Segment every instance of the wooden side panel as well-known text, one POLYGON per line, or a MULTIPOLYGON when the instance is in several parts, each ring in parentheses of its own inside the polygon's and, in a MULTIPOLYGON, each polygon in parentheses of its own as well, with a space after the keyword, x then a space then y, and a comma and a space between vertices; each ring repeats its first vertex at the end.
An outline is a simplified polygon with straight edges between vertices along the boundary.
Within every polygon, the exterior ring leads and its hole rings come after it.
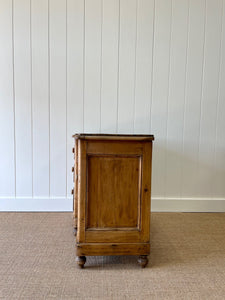
POLYGON ((100 255, 148 255, 150 252, 150 247, 149 243, 143 244, 145 243, 136 243, 112 244, 108 244, 94 243, 92 244, 86 244, 78 245, 77 247, 76 254, 77 256, 90 255, 95 255, 93 256, 100 255))
POLYGON ((85 243, 149 243, 150 228, 150 207, 151 185, 151 146, 152 142, 148 141, 143 142, 105 141, 97 141, 93 140, 89 141, 78 139, 78 171, 79 175, 78 184, 78 228, 77 241, 80 246, 85 243))
POLYGON ((141 241, 144 242, 149 242, 150 234, 150 219, 151 201, 150 203, 151 197, 151 179, 152 149, 152 143, 144 143, 143 156, 143 171, 142 178, 143 176, 142 185, 142 190, 141 217, 141 241))
POLYGON ((85 224, 86 204, 86 141, 82 140, 78 140, 78 172, 79 176, 78 183, 78 220, 77 227, 78 225, 77 237, 77 241, 78 243, 85 242, 85 224))
POLYGON ((133 243, 137 243, 142 242, 142 237, 140 231, 134 230, 133 229, 129 230, 122 230, 122 228, 119 230, 91 230, 87 230, 85 233, 85 243, 133 243))
POLYGON ((88 146, 87 150, 88 154, 104 154, 102 153, 109 154, 114 154, 141 155, 143 150, 142 149, 142 143, 137 143, 139 142, 134 143, 130 142, 127 143, 115 141, 114 142, 110 141, 106 142, 98 141, 93 141, 89 143, 88 142, 87 148, 88 146))
POLYGON ((86 224, 87 228, 106 228, 137 227, 139 222, 140 214, 139 210, 140 204, 141 163, 140 162, 141 158, 136 156, 116 156, 112 155, 110 156, 89 156, 87 166, 88 185, 87 206, 87 216, 86 224))
POLYGON ((74 219, 75 223, 74 226, 77 227, 77 221, 78 203, 78 141, 79 140, 75 139, 75 148, 74 158, 75 156, 74 171, 73 175, 74 181, 74 192, 73 196, 74 204, 73 202, 74 215, 74 219))

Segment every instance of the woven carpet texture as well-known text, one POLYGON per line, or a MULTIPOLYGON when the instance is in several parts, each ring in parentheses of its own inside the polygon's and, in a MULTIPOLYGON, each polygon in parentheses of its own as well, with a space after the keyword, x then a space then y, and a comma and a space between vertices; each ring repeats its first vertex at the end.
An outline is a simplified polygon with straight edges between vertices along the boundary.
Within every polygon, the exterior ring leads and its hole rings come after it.
POLYGON ((141 269, 137 262, 137 256, 110 256, 88 257, 84 269, 79 269, 75 261, 75 238, 73 234, 72 213, 0 213, 0 299, 66 299, 149 299, 225 299, 225 213, 152 213, 151 222, 151 252, 149 264, 145 269, 141 269))

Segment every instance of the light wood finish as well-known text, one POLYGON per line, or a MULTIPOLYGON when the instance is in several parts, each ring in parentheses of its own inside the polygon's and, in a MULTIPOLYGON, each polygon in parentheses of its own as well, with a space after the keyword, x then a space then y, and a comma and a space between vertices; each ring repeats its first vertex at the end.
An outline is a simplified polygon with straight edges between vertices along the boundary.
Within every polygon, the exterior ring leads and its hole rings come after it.
POLYGON ((148 255, 150 252, 150 244, 148 243, 118 243, 111 244, 109 243, 94 243, 90 244, 91 243, 87 244, 77 245, 76 254, 78 256, 91 255, 95 256, 102 255, 148 255))
POLYGON ((118 135, 112 134, 74 134, 73 136, 76 140, 76 138, 88 140, 110 140, 110 141, 114 140, 119 141, 117 140, 128 141, 134 141, 134 139, 137 141, 154 140, 154 136, 152 135, 136 135, 126 134, 128 135, 122 134, 116 134, 118 135))
POLYGON ((76 259, 76 261, 80 268, 83 268, 86 261, 86 257, 84 256, 77 256, 76 259))
POLYGON ((98 140, 89 141, 87 144, 87 150, 89 155, 93 154, 94 155, 100 154, 100 155, 104 154, 117 155, 123 155, 121 154, 128 155, 141 155, 143 151, 143 146, 141 142, 131 143, 133 142, 129 141, 126 142, 122 140, 121 141, 117 141, 113 140, 111 142, 108 138, 104 141, 98 140))
POLYGON ((79 134, 74 135, 75 141, 74 154, 75 152, 74 201, 74 230, 77 235, 76 251, 78 264, 83 266, 85 262, 80 258, 89 255, 142 255, 143 257, 139 259, 139 264, 143 266, 147 264, 146 256, 150 253, 150 209, 151 187, 151 168, 152 142, 154 138, 152 135, 108 135, 79 134))
POLYGON ((77 235, 77 242, 80 243, 84 243, 85 241, 85 231, 86 227, 85 225, 86 205, 86 194, 87 196, 86 186, 86 142, 82 140, 78 140, 78 197, 77 202, 78 200, 77 209, 78 207, 77 215, 78 217, 77 222, 78 222, 77 226, 78 230, 77 235))
POLYGON ((77 205, 78 203, 77 199, 78 195, 78 141, 76 138, 75 143, 75 147, 74 147, 72 152, 74 153, 74 165, 72 168, 73 175, 74 187, 73 201, 74 215, 74 235, 76 235, 77 231, 77 213, 78 209, 77 205))
POLYGON ((138 261, 139 265, 143 268, 145 268, 145 267, 148 263, 148 257, 145 255, 140 255, 138 259, 138 261))
POLYGON ((86 225, 87 229, 92 228, 98 228, 111 227, 115 228, 120 227, 132 227, 137 228, 139 223, 140 214, 139 210, 140 204, 140 197, 141 169, 140 157, 136 156, 117 156, 113 155, 109 156, 91 156, 93 155, 87 157, 88 163, 88 185, 87 214, 87 223, 86 225), (104 197, 99 197, 99 194, 104 195, 104 197), (124 198, 124 194, 126 194, 126 198, 124 198), (129 210, 126 208, 130 207, 129 210))

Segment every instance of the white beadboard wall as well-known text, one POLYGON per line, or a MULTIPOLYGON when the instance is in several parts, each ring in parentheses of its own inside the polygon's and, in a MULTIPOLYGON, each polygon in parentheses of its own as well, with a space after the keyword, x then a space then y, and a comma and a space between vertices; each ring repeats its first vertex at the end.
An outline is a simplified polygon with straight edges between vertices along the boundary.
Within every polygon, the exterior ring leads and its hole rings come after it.
POLYGON ((155 135, 153 158, 152 211, 225 211, 225 0, 0 0, 0 211, 72 211, 72 199, 70 193, 72 186, 72 177, 71 170, 73 159, 71 150, 73 145, 72 134, 77 132, 102 133, 138 133, 155 135))

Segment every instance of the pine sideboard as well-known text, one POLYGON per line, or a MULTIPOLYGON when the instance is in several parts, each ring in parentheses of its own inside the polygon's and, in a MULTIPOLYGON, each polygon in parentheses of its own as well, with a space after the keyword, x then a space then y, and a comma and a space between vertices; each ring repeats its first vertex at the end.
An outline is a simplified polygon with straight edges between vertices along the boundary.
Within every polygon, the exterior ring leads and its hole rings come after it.
POLYGON ((107 255, 134 255, 138 256, 138 262, 143 268, 147 265, 150 252, 150 229, 151 185, 152 143, 154 139, 154 135, 120 135, 98 134, 74 134, 75 144, 73 149, 74 157, 74 164, 72 171, 74 174, 74 187, 72 191, 74 204, 74 233, 76 237, 76 260, 81 269, 86 261, 86 256, 107 255))

